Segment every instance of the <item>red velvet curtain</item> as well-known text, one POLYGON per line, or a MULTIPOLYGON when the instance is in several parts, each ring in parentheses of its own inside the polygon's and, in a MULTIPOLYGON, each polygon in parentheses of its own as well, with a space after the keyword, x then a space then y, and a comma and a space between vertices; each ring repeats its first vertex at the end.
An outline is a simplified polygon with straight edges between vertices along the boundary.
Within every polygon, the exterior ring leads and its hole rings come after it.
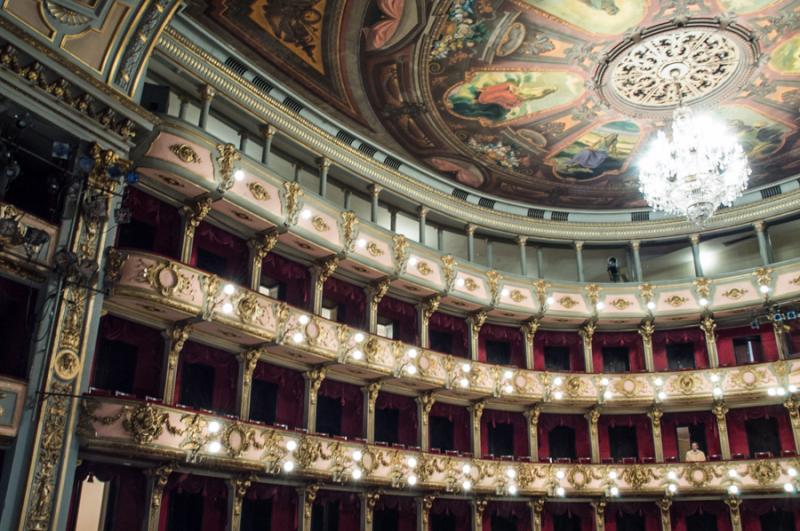
POLYGON ((742 453, 746 456, 750 454, 750 451, 745 428, 745 422, 749 419, 771 417, 777 419, 778 433, 781 450, 795 450, 792 428, 788 414, 782 405, 755 407, 736 409, 731 409, 726 417, 729 441, 732 454, 742 453))
POLYGON ((628 332, 610 333, 607 332, 603 333, 596 333, 593 338, 593 363, 595 372, 604 372, 603 357, 603 347, 619 347, 628 349, 630 372, 640 372, 645 370, 643 354, 643 347, 641 338, 637 332, 628 332))
POLYGON ((531 529, 530 514, 530 509, 525 502, 513 502, 491 501, 486 508, 483 514, 483 525, 482 529, 485 531, 492 531, 491 522, 493 516, 499 516, 505 518, 516 518, 516 531, 527 531, 531 529))
POLYGON ((669 344, 684 343, 689 343, 693 345, 695 365, 697 369, 708 368, 708 356, 703 332, 697 328, 692 328, 688 329, 663 331, 658 331, 653 334, 653 345, 654 367, 655 371, 664 371, 668 370, 667 348, 669 344))
POLYGON ((249 268, 249 251, 244 240, 206 222, 201 222, 196 229, 190 261, 190 265, 197 266, 198 250, 203 250, 225 259, 224 271, 220 276, 237 284, 243 285, 247 283, 249 268))
POLYGON ((448 353, 455 356, 464 357, 468 356, 468 341, 467 326, 464 318, 454 316, 436 311, 431 317, 429 321, 429 330, 444 332, 452 334, 452 352, 448 353))
POLYGON ((471 523, 471 511, 470 502, 466 500, 457 500, 453 499, 437 498, 431 507, 430 514, 435 515, 445 514, 454 516, 455 520, 455 528, 459 530, 465 530, 470 529, 471 523))
POLYGON ((271 252, 265 258, 262 263, 262 274, 273 280, 283 283, 286 287, 286 302, 290 305, 300 308, 307 308, 310 302, 309 290, 310 288, 310 279, 309 270, 304 266, 281 256, 275 252, 271 252))
POLYGON ((581 415, 559 414, 550 414, 542 413, 539 418, 537 431, 538 437, 538 451, 540 459, 550 457, 548 433, 553 429, 560 426, 566 426, 572 428, 575 433, 576 455, 578 458, 585 457, 591 457, 591 451, 590 438, 588 428, 588 421, 581 415))
MULTIPOLYGON (((716 518, 716 526, 717 531, 732 531, 728 507, 721 502, 711 501, 677 501, 672 504, 671 509, 671 522, 673 531, 686 531, 686 517, 698 514, 713 514, 716 518)), ((745 529, 750 530, 756 528, 745 527, 745 529)))
POLYGON ((527 432, 527 424, 524 416, 520 413, 485 409, 481 418, 481 447, 483 456, 489 454, 489 427, 498 424, 511 424, 513 427, 513 454, 515 457, 530 456, 527 432))
POLYGON ((399 443, 412 447, 418 445, 418 434, 417 407, 414 399, 404 396, 382 392, 381 391, 376 402, 376 409, 395 409, 399 411, 398 434, 399 443))
POLYGON ((719 455, 721 451, 716 419, 711 412, 703 411, 696 411, 698 412, 674 413, 665 413, 662 418, 661 423, 661 427, 664 455, 665 459, 675 457, 679 461, 683 461, 685 455, 679 455, 677 436, 677 426, 703 424, 705 433, 706 443, 707 457, 711 455, 719 455))
POLYGON ((186 474, 172 474, 169 478, 163 495, 159 523, 159 531, 168 531, 169 502, 172 495, 177 492, 186 492, 194 494, 201 494, 203 500, 202 531, 218 531, 226 528, 227 522, 227 488, 223 479, 186 474))
POLYGON ((151 226, 155 231, 153 248, 148 250, 175 259, 180 259, 181 231, 182 224, 178 209, 134 187, 126 187, 122 205, 131 210, 131 218, 136 221, 151 226))
POLYGON ((302 376, 299 372, 258 361, 252 378, 272 383, 277 385, 277 398, 275 423, 284 424, 292 428, 303 426, 303 410, 305 383, 302 376))
POLYGON ((654 502, 643 502, 639 503, 612 503, 607 506, 605 512, 605 531, 617 531, 617 515, 621 513, 626 514, 637 514, 644 517, 645 531, 661 531, 660 515, 659 510, 654 502))
POLYGON ((363 430, 363 393, 357 386, 328 379, 324 379, 319 391, 320 395, 339 400, 342 406, 341 421, 341 434, 351 438, 355 437, 359 438, 364 437, 363 430))
POLYGON ((315 505, 322 505, 334 501, 339 501, 339 516, 338 529, 342 531, 349 530, 358 530, 360 527, 360 498, 358 494, 354 492, 344 492, 338 491, 320 490, 314 502, 315 505))
POLYGON ((76 525, 76 521, 80 497, 80 485, 90 474, 102 482, 112 481, 116 484, 115 498, 110 501, 113 513, 105 516, 107 520, 113 522, 112 528, 116 531, 141 531, 147 503, 146 496, 146 478, 143 470, 139 468, 88 461, 83 461, 76 469, 72 494, 69 510, 67 529, 74 530, 76 525))
POLYGON ((771 324, 764 324, 758 329, 754 329, 748 326, 719 330, 717 330, 717 347, 720 366, 732 366, 736 365, 733 342, 736 338, 756 335, 760 337, 762 353, 762 362, 775 361, 778 359, 777 345, 771 324))
POLYGON ((584 360, 582 346, 582 341, 579 335, 575 332, 538 331, 534 338, 534 366, 535 370, 545 370, 545 360, 544 351, 546 346, 561 347, 569 348, 570 367, 571 372, 581 372, 585 370, 584 360))
POLYGON ((760 517, 773 511, 784 511, 794 513, 795 530, 800 531, 800 501, 796 498, 783 498, 781 499, 752 499, 744 500, 741 509, 741 513, 743 529, 747 531, 772 531, 761 527, 760 517))
POLYGON ((378 8, 383 16, 378 22, 364 29, 366 48, 369 51, 380 49, 395 35, 400 24, 400 20, 402 16, 406 0, 376 0, 375 4, 378 8))
POLYGON ((492 341, 502 341, 510 344, 511 361, 510 365, 521 368, 525 367, 523 338, 523 334, 518 327, 512 327, 489 324, 484 324, 481 328, 478 340, 478 359, 483 362, 487 362, 486 344, 487 340, 492 341))
MULTIPOLYGON (((417 507, 414 498, 406 496, 381 496, 375 508, 376 511, 385 510, 393 510, 397 511, 398 519, 398 531, 416 531, 416 515, 417 507)), ((376 527, 374 531, 380 531, 376 527)))
POLYGON ((297 493, 296 489, 290 487, 279 485, 272 485, 261 483, 254 483, 247 491, 246 498, 253 500, 271 500, 271 516, 269 529, 284 531, 289 531, 298 529, 297 515, 297 493))
POLYGON ((355 286, 343 280, 331 276, 325 283, 323 289, 323 298, 330 300, 341 306, 344 306, 344 316, 339 315, 339 321, 356 328, 365 327, 366 309, 366 296, 363 288, 355 286))
POLYGON ((395 324, 394 326, 395 338, 405 343, 416 345, 420 343, 417 328, 417 310, 414 305, 400 300, 385 296, 378 305, 378 317, 392 320, 395 324))
POLYGON ((600 455, 601 459, 606 459, 611 457, 609 427, 624 426, 635 427, 638 453, 638 458, 654 457, 654 450, 651 427, 651 420, 645 415, 601 415, 598 425, 599 445, 600 455))
POLYGON ((553 531, 554 525, 553 515, 562 515, 566 514, 574 518, 580 519, 580 531, 592 531, 594 528, 594 510, 589 504, 583 503, 555 503, 547 502, 542 517, 542 531, 553 531))
MULTIPOLYGON (((99 350, 104 341, 120 341, 136 347, 136 363, 132 387, 133 393, 137 398, 154 397, 161 397, 161 384, 164 354, 164 346, 163 337, 161 331, 110 315, 105 315, 101 320, 99 330, 96 350, 99 350)), ((93 382, 95 366, 93 367, 92 380, 93 382)))
POLYGON ((179 404, 181 387, 183 383, 183 372, 186 363, 196 363, 211 366, 214 370, 214 383, 212 403, 212 407, 215 412, 226 414, 236 414, 236 402, 238 371, 238 361, 232 354, 197 343, 189 341, 185 345, 181 353, 176 377, 175 394, 175 401, 179 404))
POLYGON ((471 434, 470 415, 466 407, 436 402, 433 406, 430 413, 431 416, 439 416, 448 418, 453 424, 453 440, 455 449, 460 452, 471 452, 471 434))

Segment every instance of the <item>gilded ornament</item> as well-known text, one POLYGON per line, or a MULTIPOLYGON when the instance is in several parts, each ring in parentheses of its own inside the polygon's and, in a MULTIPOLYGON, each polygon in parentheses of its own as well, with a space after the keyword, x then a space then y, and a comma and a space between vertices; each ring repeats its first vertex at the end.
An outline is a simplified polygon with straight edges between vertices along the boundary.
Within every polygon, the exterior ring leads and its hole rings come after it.
POLYGON ((218 155, 217 160, 220 176, 220 182, 219 187, 222 192, 229 190, 233 185, 235 181, 234 176, 234 166, 236 161, 240 160, 241 156, 232 143, 217 144, 218 155))
POLYGON ((561 306, 569 310, 577 305, 578 305, 578 301, 577 301, 569 296, 564 296, 559 298, 557 302, 561 306))
POLYGON ((690 374, 681 374, 675 381, 674 379, 672 386, 675 390, 684 395, 690 395, 694 394, 699 386, 699 380, 697 376, 690 374))
POLYGON ((652 301, 654 294, 654 289, 652 284, 648 283, 644 283, 638 286, 642 297, 646 303, 652 301))
POLYGON ((277 244, 279 240, 279 236, 277 230, 272 230, 260 235, 253 239, 248 241, 248 243, 254 251, 254 259, 260 264, 273 249, 277 244))
POLYGON ((320 215, 315 215, 311 221, 312 225, 317 232, 327 232, 331 228, 320 215))
POLYGON ((592 481, 592 471, 590 467, 578 464, 569 468, 566 477, 566 479, 571 488, 578 492, 582 490, 592 481))
POLYGON ((341 212, 340 216, 341 222, 341 231, 344 242, 344 247, 347 252, 352 252, 354 248, 357 230, 359 222, 358 218, 355 212, 349 210, 341 212))
POLYGON ((404 235, 398 234, 393 235, 393 241, 394 257, 397 271, 401 271, 404 269, 409 257, 408 254, 408 248, 409 244, 407 239, 404 235))
POLYGON ((419 261, 416 266, 418 272, 424 276, 427 276, 433 273, 433 270, 427 262, 423 261, 419 261))
POLYGON ((622 474, 623 481, 633 490, 639 490, 652 479, 655 479, 654 473, 651 469, 642 465, 636 464, 634 465, 626 466, 622 474))
POLYGON ((74 351, 68 350, 63 350, 56 357, 54 367, 57 376, 63 380, 71 380, 75 378, 80 370, 81 366, 80 358, 78 356, 74 351))
POLYGON ((254 324, 255 318, 263 314, 263 310, 258 303, 258 299, 255 293, 251 292, 245 292, 239 299, 236 305, 237 312, 242 322, 250 324, 254 324))
POLYGON ((436 402, 436 395, 429 391, 420 395, 417 399, 422 407, 422 423, 428 426, 428 417, 430 417, 431 409, 436 402))
POLYGON ((292 181, 286 181, 283 183, 284 193, 284 210, 286 213, 286 225, 296 225, 297 223, 301 204, 300 199, 304 194, 303 190, 299 183, 292 181))
POLYGON ((614 380, 613 387, 615 393, 623 396, 626 398, 635 398, 644 395, 645 389, 645 385, 642 380, 628 376, 614 380))
POLYGON ((634 304, 627 299, 621 298, 616 299, 612 300, 609 304, 618 310, 622 311, 634 304))
POLYGON ((466 277, 465 279, 464 286, 467 290, 467 291, 472 292, 478 289, 479 285, 477 283, 474 279, 470 277, 466 277))
POLYGON ((734 287, 722 293, 722 296, 729 299, 735 300, 739 299, 750 291, 746 289, 742 289, 734 287))
POLYGON ((161 436, 164 426, 168 418, 168 414, 161 412, 149 403, 145 403, 138 406, 131 412, 127 418, 123 419, 123 426, 125 430, 131 434, 135 442, 140 445, 148 445, 161 436))
POLYGON ((242 425, 238 420, 227 425, 221 436, 221 441, 223 447, 231 458, 237 458, 251 447, 254 434, 254 430, 246 425, 242 425))
POLYGON ((749 463, 747 468, 749 476, 756 480, 760 486, 765 486, 774 484, 781 474, 780 467, 778 463, 765 460, 761 460, 749 463))
POLYGON ((511 300, 516 303, 520 303, 527 298, 525 296, 520 290, 515 289, 511 291, 510 296, 511 300))
POLYGON ((185 163, 189 163, 198 164, 202 162, 202 159, 192 146, 181 143, 176 143, 169 146, 170 151, 180 160, 185 163))
POLYGON ((698 278, 692 282, 700 298, 708 298, 710 293, 710 288, 711 280, 706 278, 698 278))
POLYGON ((588 386, 584 379, 578 376, 574 376, 566 379, 564 386, 564 390, 569 397, 574 398, 580 397, 586 393, 588 389, 588 386))
POLYGON ((181 210, 187 222, 187 235, 193 235, 200 223, 208 214, 212 208, 213 200, 210 196, 207 196, 190 203, 183 207, 181 210))
POLYGON ((759 267, 752 273, 755 278, 756 276, 757 283, 761 286, 768 286, 771 282, 771 275, 774 269, 765 267, 759 267))
POLYGON ((267 201, 271 199, 271 196, 265 187, 259 183, 254 181, 252 181, 247 184, 247 187, 254 199, 258 201, 267 201))
POLYGON ((682 474, 683 478, 694 488, 702 488, 708 485, 714 478, 714 472, 712 466, 705 463, 697 462, 692 463, 688 463, 685 467, 682 474))
POLYGON ((540 279, 533 282, 534 287, 539 301, 540 306, 545 306, 547 298, 547 288, 551 285, 542 279, 540 279))
POLYGON ((120 251, 113 247, 109 247, 107 252, 106 269, 104 280, 107 286, 116 282, 120 279, 122 268, 128 257, 127 253, 120 251))
POLYGON ((585 288, 592 304, 593 305, 597 304, 599 298, 599 294, 602 289, 598 284, 593 283, 586 286, 585 288))
POLYGON ((797 286, 798 285, 800 285, 800 274, 789 281, 789 284, 797 286))
POLYGON ((677 308, 683 306, 689 299, 685 297, 677 295, 673 295, 663 300, 671 306, 677 308))
POLYGON ((470 315, 467 319, 473 333, 473 337, 477 339, 480 330, 488 317, 488 313, 485 311, 480 311, 470 315))
POLYGON ((391 285, 391 281, 388 277, 379 281, 371 286, 370 292, 370 296, 372 304, 376 306, 380 303, 383 298, 388 292, 391 285))
POLYGON ((366 246, 366 249, 370 255, 370 256, 375 257, 379 257, 385 254, 383 250, 373 241, 369 241, 366 246))
POLYGON ((430 319, 431 317, 437 310, 441 301, 441 296, 437 294, 430 297, 424 300, 421 304, 423 312, 422 314, 423 320, 426 324, 430 319))
POLYGON ((500 289, 500 284, 503 280, 503 276, 498 272, 494 270, 489 270, 486 274, 487 279, 489 286, 491 294, 491 299, 495 305, 499 299, 500 289))
POLYGON ((753 368, 749 367, 733 372, 730 376, 730 382, 735 387, 751 390, 758 388, 765 384, 770 380, 769 374, 765 369, 753 368))
POLYGON ((452 290, 457 275, 456 270, 457 263, 455 259, 452 255, 443 255, 441 259, 445 280, 446 290, 452 290))

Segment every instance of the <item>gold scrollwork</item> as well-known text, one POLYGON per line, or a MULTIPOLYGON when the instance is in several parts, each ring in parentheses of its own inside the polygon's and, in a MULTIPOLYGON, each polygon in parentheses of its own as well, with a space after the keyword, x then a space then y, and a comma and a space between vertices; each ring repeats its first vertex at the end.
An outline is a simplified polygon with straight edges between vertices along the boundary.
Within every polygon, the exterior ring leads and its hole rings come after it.
POLYGON ((329 231, 330 227, 321 216, 318 215, 313 217, 311 223, 315 230, 319 232, 324 232, 329 231))
POLYGON ((427 276, 433 273, 433 270, 428 263, 424 261, 419 261, 421 262, 418 262, 416 267, 420 274, 424 275, 422 276, 427 276))
POLYGON ((610 305, 620 311, 622 311, 633 305, 632 301, 622 298, 616 298, 609 303, 610 305))
POLYGON ((722 293, 722 296, 729 299, 735 300, 739 299, 750 291, 746 289, 742 289, 734 287, 722 293))
POLYGON ((685 395, 690 395, 694 393, 696 389, 699 380, 696 376, 688 374, 681 374, 678 378, 672 385, 673 389, 685 395))
POLYGON ((385 254, 383 250, 373 241, 369 241, 366 246, 366 248, 369 254, 374 257, 378 257, 385 254))
POLYGON ((256 200, 261 201, 267 201, 271 199, 271 196, 264 186, 257 182, 250 181, 247 186, 251 194, 256 200))
POLYGON ((778 463, 772 463, 766 460, 758 460, 760 461, 748 464, 748 474, 757 481, 760 486, 772 485, 780 476, 780 469, 778 463))
POLYGON ((138 405, 123 422, 124 429, 130 433, 137 444, 144 445, 150 444, 154 440, 162 434, 164 425, 168 418, 168 414, 161 412, 149 403, 138 405))
POLYGON ((664 301, 671 306, 677 308, 683 306, 689 299, 685 297, 677 295, 672 296, 664 299, 664 301))
POLYGON ((527 298, 525 296, 520 290, 514 289, 516 290, 512 290, 510 294, 510 298, 516 303, 520 303, 527 298))
POLYGON ((567 309, 575 307, 579 302, 569 296, 564 296, 558 299, 558 304, 567 309))
POLYGON ((81 366, 81 363, 80 359, 76 353, 70 350, 63 350, 57 356, 55 362, 54 369, 58 377, 64 380, 71 380, 75 378, 80 370, 81 366))
POLYGON ((202 160, 198 153, 189 145, 180 143, 176 143, 169 146, 170 151, 180 160, 185 163, 191 163, 198 164, 202 162, 202 160))
POLYGON ((476 281, 472 278, 470 277, 466 277, 464 283, 464 287, 470 292, 477 290, 479 286, 478 285, 476 281))

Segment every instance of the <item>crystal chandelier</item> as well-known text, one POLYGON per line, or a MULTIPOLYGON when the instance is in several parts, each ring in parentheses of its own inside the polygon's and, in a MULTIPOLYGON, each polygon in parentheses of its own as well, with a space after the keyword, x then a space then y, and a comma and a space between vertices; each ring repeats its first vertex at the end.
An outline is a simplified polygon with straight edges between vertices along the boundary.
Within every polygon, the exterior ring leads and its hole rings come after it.
POLYGON ((742 147, 724 125, 704 115, 697 115, 680 102, 674 111, 670 139, 660 129, 639 163, 640 190, 651 208, 671 214, 684 215, 696 225, 702 225, 721 205, 730 206, 747 187, 751 170, 742 147))

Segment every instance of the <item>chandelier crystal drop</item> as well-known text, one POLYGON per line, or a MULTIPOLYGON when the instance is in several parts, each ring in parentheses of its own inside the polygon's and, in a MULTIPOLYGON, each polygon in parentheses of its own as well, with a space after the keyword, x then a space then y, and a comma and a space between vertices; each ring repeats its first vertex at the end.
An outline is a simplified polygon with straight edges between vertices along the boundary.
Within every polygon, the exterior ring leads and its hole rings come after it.
POLYGON ((648 204, 655 210, 685 216, 696 225, 703 225, 721 205, 730 206, 746 189, 751 171, 746 155, 737 140, 722 123, 712 120, 709 116, 696 114, 680 103, 674 111, 670 138, 660 129, 639 163, 640 190, 648 204))

